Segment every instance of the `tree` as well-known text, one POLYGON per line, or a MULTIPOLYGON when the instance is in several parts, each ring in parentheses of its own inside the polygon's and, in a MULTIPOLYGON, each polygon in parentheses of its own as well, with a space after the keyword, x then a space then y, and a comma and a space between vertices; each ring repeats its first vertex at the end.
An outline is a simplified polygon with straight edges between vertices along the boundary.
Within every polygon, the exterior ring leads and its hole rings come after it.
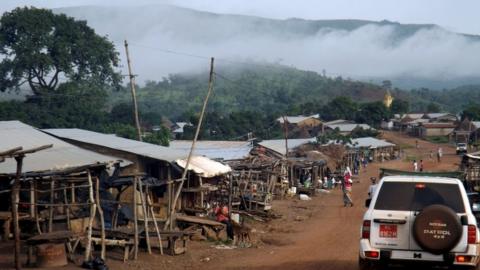
POLYGON ((381 121, 385 119, 389 119, 391 115, 387 107, 386 107, 381 101, 366 103, 361 104, 359 113, 357 114, 356 121, 363 123, 366 123, 373 126, 378 127, 381 123, 381 121))
POLYGON ((463 120, 466 118, 467 118, 472 121, 476 121, 480 120, 480 104, 472 103, 471 103, 462 111, 461 115, 461 119, 463 120))
POLYGON ((437 113, 441 111, 441 110, 440 106, 436 103, 431 102, 431 103, 428 104, 426 109, 428 113, 437 113))
POLYGON ((54 14, 51 10, 24 7, 14 9, 13 11, 4 13, 0 20, 0 53, 4 57, 0 63, 0 91, 18 87, 27 82, 33 94, 37 96, 56 90, 62 76, 71 81, 89 81, 98 84, 108 84, 117 86, 120 81, 120 75, 113 70, 118 64, 118 54, 115 50, 113 43, 95 33, 93 29, 89 27, 85 21, 77 21, 63 14, 54 14))
POLYGON ((386 80, 382 81, 382 88, 386 90, 391 90, 392 88, 392 82, 389 80, 386 80))
POLYGON ((323 145, 331 143, 329 142, 334 142, 334 143, 346 145, 347 144, 352 144, 352 141, 350 136, 341 134, 339 128, 335 128, 335 129, 329 132, 327 132, 317 137, 317 143, 323 145))
POLYGON ((156 144, 164 146, 169 146, 171 135, 170 130, 163 126, 162 125, 160 131, 155 131, 145 136, 144 141, 149 143, 156 144))
POLYGON ((352 101, 349 97, 341 96, 335 98, 326 104, 321 110, 321 117, 328 121, 330 120, 341 119, 354 120, 358 107, 356 103, 352 101))
POLYGON ((410 108, 409 102, 404 100, 396 99, 394 99, 392 103, 391 109, 391 113, 394 114, 405 114, 409 112, 410 108))

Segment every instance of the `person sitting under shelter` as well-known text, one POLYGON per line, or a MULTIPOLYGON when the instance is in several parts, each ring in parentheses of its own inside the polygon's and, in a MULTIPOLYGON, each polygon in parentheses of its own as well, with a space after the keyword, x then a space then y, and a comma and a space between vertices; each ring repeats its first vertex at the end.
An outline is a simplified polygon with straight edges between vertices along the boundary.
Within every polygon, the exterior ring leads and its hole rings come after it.
POLYGON ((233 230, 232 223, 229 217, 229 210, 227 206, 223 205, 224 206, 217 206, 215 209, 216 220, 221 223, 225 224, 226 226, 228 238, 233 240, 234 236, 233 230))

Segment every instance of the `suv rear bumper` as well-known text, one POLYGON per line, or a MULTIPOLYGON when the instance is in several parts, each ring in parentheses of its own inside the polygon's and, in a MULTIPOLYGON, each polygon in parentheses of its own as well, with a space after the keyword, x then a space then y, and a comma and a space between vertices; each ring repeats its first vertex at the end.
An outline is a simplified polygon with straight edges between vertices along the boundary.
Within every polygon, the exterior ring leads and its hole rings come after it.
POLYGON ((442 255, 435 255, 427 252, 419 251, 400 250, 388 249, 377 249, 370 246, 370 241, 366 239, 362 239, 360 242, 360 250, 359 255, 361 259, 372 261, 372 262, 377 261, 383 263, 395 263, 420 262, 437 264, 442 265, 477 266, 480 259, 479 246, 471 244, 468 247, 467 252, 455 252, 442 255), (378 258, 370 258, 365 256, 365 252, 369 251, 374 251, 378 252, 379 256, 378 258), (472 259, 467 262, 461 262, 457 261, 457 256, 466 256, 472 259))

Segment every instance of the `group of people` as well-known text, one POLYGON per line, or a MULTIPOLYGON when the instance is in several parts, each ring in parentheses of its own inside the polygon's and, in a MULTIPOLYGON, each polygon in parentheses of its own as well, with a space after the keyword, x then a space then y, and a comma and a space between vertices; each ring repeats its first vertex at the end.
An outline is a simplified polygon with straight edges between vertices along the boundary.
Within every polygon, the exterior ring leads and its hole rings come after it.
POLYGON ((420 163, 416 163, 418 162, 415 160, 413 162, 413 171, 416 172, 423 172, 424 170, 424 165, 423 160, 420 160, 420 163))

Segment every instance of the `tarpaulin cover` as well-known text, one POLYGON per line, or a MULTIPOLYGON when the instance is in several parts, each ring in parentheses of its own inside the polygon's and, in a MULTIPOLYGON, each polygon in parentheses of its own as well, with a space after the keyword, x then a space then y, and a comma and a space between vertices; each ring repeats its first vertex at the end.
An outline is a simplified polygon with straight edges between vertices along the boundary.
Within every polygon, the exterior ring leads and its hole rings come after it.
MULTIPOLYGON (((200 175, 200 176, 208 178, 226 174, 233 170, 228 166, 216 161, 214 161, 206 157, 198 156, 193 156, 190 161, 188 168, 189 170, 193 170, 195 173, 200 175)), ((185 168, 187 161, 186 159, 180 159, 175 161, 180 167, 185 168)))

